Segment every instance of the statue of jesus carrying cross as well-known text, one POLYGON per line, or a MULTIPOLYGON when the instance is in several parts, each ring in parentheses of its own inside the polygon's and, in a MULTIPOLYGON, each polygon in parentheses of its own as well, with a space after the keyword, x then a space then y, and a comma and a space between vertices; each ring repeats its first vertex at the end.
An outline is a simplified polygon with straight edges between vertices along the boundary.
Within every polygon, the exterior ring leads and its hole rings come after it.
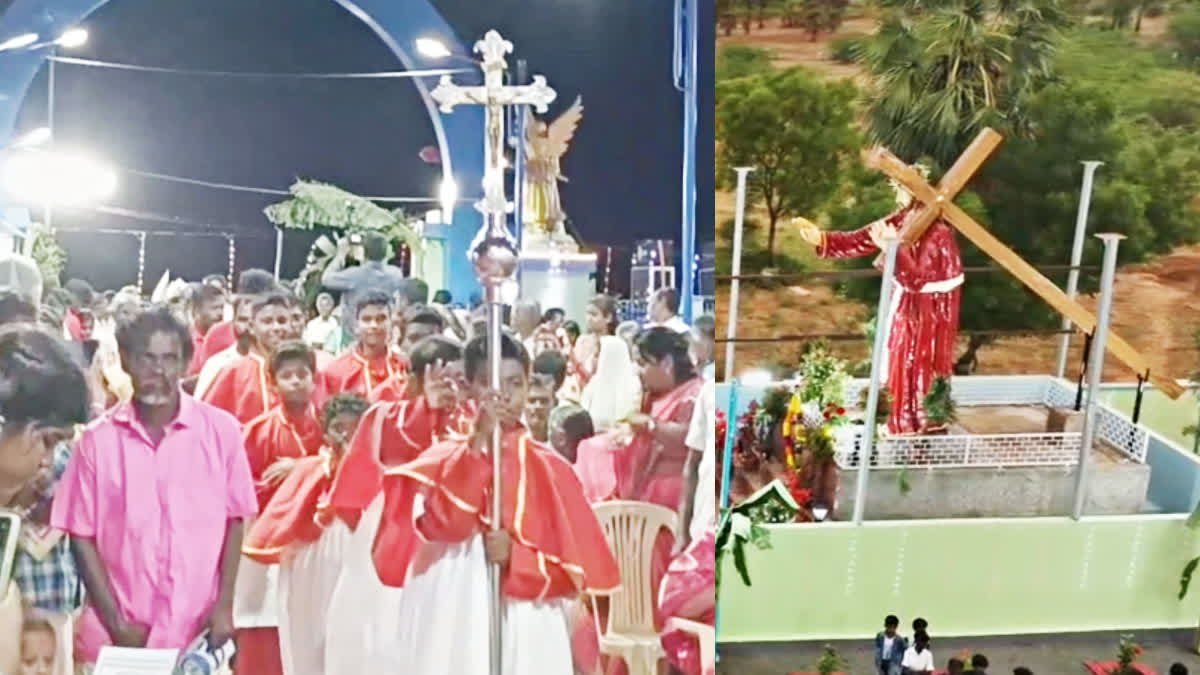
MULTIPOLYGON (((892 400, 888 429, 894 435, 939 431, 927 425, 923 409, 923 401, 935 378, 952 376, 958 330, 961 287, 964 280, 961 257, 953 228, 939 217, 912 243, 901 243, 896 259, 895 282, 886 323, 876 327, 887 335, 887 350, 881 370, 892 400)), ((795 218, 802 237, 817 248, 818 255, 824 258, 841 259, 864 257, 883 250, 886 229, 899 236, 918 206, 911 193, 894 180, 899 208, 887 217, 852 231, 827 233, 805 218, 795 218)), ((883 259, 881 254, 875 261, 875 267, 882 267, 883 259)), ((923 167, 913 167, 923 175, 928 173, 923 167)))

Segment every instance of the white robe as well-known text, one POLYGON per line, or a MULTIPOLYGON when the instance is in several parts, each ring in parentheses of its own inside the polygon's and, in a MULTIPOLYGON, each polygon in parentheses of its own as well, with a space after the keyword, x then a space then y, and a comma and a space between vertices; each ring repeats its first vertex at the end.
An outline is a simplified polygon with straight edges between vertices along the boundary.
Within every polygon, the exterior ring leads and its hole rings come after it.
POLYGON ((386 586, 378 579, 371 553, 385 502, 381 493, 364 512, 355 531, 350 535, 343 551, 343 562, 328 606, 325 651, 325 675, 358 675, 366 673, 422 672, 407 669, 403 653, 396 641, 397 631, 396 625, 402 590, 386 586))
POLYGON ((318 540, 295 549, 280 563, 279 582, 279 624, 281 659, 284 675, 324 675, 327 623, 330 602, 341 573, 344 551, 353 534, 342 521, 335 519, 334 523, 326 528, 318 540))
MULTIPOLYGON (((408 581, 400 607, 398 651, 403 654, 403 670, 391 671, 437 675, 485 675, 489 674, 490 590, 482 534, 465 541, 452 544, 426 543, 427 553, 438 558, 428 569, 408 581)), ((573 675, 573 666, 569 627, 564 603, 558 600, 539 602, 507 599, 504 604, 503 675, 573 675)), ((423 511, 419 497, 415 513, 423 511)))

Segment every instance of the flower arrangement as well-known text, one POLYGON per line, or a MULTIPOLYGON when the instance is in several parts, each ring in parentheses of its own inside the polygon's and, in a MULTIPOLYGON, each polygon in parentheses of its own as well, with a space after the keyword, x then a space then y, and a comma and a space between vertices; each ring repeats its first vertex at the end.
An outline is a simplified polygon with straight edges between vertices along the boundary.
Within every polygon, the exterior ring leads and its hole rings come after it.
POLYGON ((824 409, 828 404, 844 405, 846 388, 849 378, 844 361, 833 356, 826 344, 820 341, 809 344, 802 357, 799 375, 802 382, 799 394, 803 402, 816 404, 819 409, 824 409))
POLYGON ((1112 671, 1112 675, 1139 675, 1138 671, 1134 668, 1133 664, 1137 656, 1140 656, 1143 652, 1142 647, 1133 641, 1133 635, 1121 635, 1119 645, 1117 670, 1112 671))

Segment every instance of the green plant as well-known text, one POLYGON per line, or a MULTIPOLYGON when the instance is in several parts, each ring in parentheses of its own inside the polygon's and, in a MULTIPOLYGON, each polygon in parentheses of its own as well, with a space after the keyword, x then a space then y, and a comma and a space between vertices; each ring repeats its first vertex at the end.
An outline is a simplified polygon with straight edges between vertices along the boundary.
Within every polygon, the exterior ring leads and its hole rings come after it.
POLYGON ((849 378, 844 361, 832 355, 827 344, 821 341, 814 341, 807 345, 801 359, 799 376, 802 381, 800 395, 802 403, 815 403, 822 411, 827 405, 845 406, 845 388, 849 378))
POLYGON ((1170 18, 1168 30, 1172 42, 1179 52, 1180 59, 1186 65, 1194 67, 1200 65, 1200 6, 1192 2, 1170 18))
POLYGON ((785 387, 772 387, 765 392, 759 412, 759 420, 767 425, 772 425, 784 420, 793 393, 785 387))
POLYGON ((755 523, 747 516, 726 508, 721 510, 721 517, 718 523, 715 546, 716 564, 715 577, 717 598, 719 596, 722 573, 722 561, 726 553, 732 552, 735 569, 746 586, 752 586, 746 560, 746 542, 750 543, 760 550, 771 549, 770 532, 759 523, 755 523))
POLYGON ((929 391, 923 399, 923 407, 927 421, 934 427, 943 426, 953 423, 957 420, 956 404, 953 399, 950 378, 939 376, 934 379, 929 391))
POLYGON ((855 63, 859 58, 861 51, 861 38, 852 36, 843 36, 835 39, 831 42, 830 47, 831 58, 836 62, 844 64, 848 64, 855 63))
POLYGON ((62 273, 67 263, 67 254, 54 235, 53 230, 40 223, 33 223, 30 228, 33 239, 32 256, 41 274, 43 282, 43 294, 60 286, 62 273))
POLYGON ((717 52, 715 63, 714 78, 716 82, 737 78, 762 74, 772 70, 771 56, 769 51, 761 48, 742 45, 731 45, 720 48, 717 52))
POLYGON ((1133 641, 1133 635, 1128 634, 1120 636, 1118 656, 1118 665, 1117 669, 1111 672, 1111 675, 1138 675, 1138 671, 1133 666, 1136 657, 1142 654, 1142 649, 1138 644, 1133 641))
POLYGON ((901 467, 901 469, 898 473, 897 478, 897 483, 898 491, 901 497, 907 496, 912 490, 910 479, 907 466, 906 465, 901 467))
POLYGON ((816 665, 819 675, 830 675, 844 668, 848 665, 844 658, 842 658, 835 648, 830 645, 825 645, 823 654, 816 665))

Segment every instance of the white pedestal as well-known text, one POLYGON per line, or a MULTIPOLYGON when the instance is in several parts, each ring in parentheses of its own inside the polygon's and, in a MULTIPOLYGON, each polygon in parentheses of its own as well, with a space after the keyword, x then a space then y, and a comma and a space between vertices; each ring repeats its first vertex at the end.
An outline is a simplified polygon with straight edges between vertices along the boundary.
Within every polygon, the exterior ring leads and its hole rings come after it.
POLYGON ((596 271, 596 255, 575 253, 521 252, 519 270, 522 299, 537 301, 543 312, 556 307, 564 310, 568 319, 584 325, 587 306, 596 293, 596 284, 593 276, 596 271))

